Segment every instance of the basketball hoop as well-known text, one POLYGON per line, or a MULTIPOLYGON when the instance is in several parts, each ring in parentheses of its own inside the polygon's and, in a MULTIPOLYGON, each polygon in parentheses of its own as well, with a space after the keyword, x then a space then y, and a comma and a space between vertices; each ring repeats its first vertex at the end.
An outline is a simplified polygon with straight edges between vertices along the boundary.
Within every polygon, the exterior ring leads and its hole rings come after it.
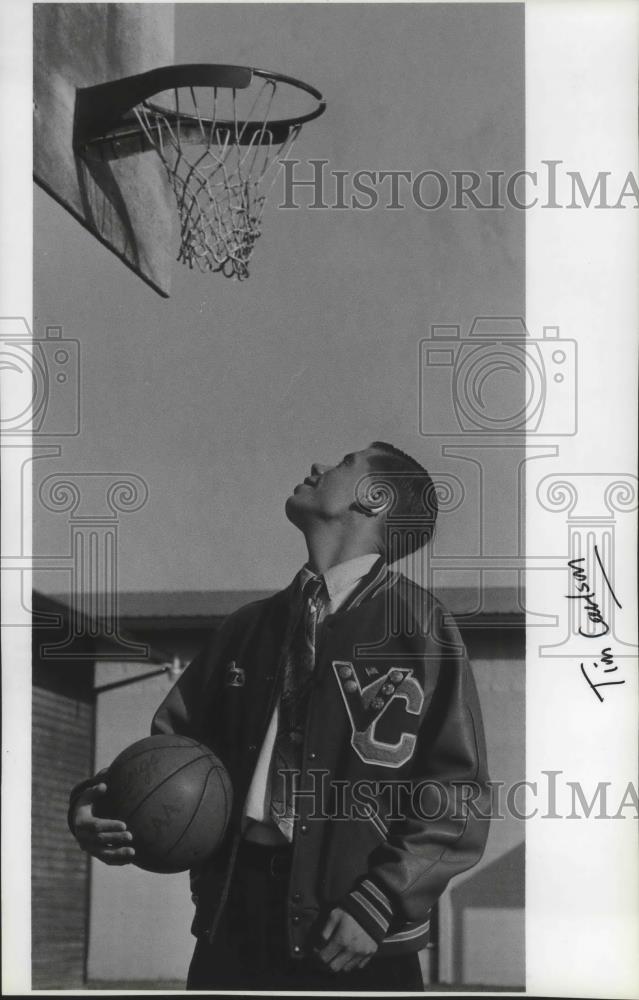
POLYGON ((76 107, 75 147, 82 156, 116 159, 154 149, 163 164, 176 200, 180 227, 180 243, 177 259, 192 268, 242 280, 249 276, 249 262, 261 229, 262 216, 268 195, 277 175, 280 162, 290 151, 304 124, 322 114, 326 106, 321 94, 312 86, 282 74, 236 66, 199 64, 160 68, 140 75, 78 91, 76 107), (291 98, 312 98, 317 105, 310 110, 292 111, 291 98), (293 112, 280 118, 282 106, 293 112))

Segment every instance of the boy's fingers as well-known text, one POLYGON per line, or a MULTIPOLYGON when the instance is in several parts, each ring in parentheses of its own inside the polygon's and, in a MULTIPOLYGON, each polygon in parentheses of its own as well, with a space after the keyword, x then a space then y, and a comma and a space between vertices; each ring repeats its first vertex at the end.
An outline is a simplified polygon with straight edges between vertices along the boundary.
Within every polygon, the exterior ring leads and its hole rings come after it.
POLYGON ((108 864, 121 865, 131 862, 135 855, 134 849, 130 848, 120 848, 108 849, 104 848, 99 855, 99 859, 108 864))
POLYGON ((330 969, 335 973, 344 971, 346 965, 350 959, 350 953, 348 949, 342 948, 338 952, 331 960, 329 964, 330 969))
POLYGON ((318 952, 321 961, 328 965, 343 951, 343 945, 335 939, 333 939, 320 950, 318 952))
POLYGON ((132 834, 126 830, 110 830, 104 831, 104 830, 97 833, 97 838, 100 843, 109 846, 125 846, 132 841, 132 834))
POLYGON ((122 821, 106 819, 94 819, 93 821, 94 827, 97 833, 116 833, 127 832, 127 825, 122 821))
POLYGON ((77 797, 78 804, 90 804, 103 797, 107 790, 107 785, 102 782, 87 788, 77 797))
POLYGON ((74 830, 76 838, 81 841, 89 840, 94 842, 102 838, 103 833, 106 837, 119 836, 124 833, 128 832, 125 824, 119 821, 112 820, 97 820, 89 818, 85 818, 77 820, 74 830))
POLYGON ((321 937, 325 942, 329 941, 335 929, 339 922, 340 913, 335 908, 330 914, 325 924, 321 933, 321 937))
POLYGON ((361 956, 355 955, 348 961, 347 961, 343 967, 343 971, 348 972, 353 971, 361 966, 361 956))

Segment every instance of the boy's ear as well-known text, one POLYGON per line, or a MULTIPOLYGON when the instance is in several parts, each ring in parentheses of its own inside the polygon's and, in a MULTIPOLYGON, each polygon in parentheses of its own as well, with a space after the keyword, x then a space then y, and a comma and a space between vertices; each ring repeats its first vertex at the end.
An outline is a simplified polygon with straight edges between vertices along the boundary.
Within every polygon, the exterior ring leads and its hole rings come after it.
POLYGON ((383 480, 366 477, 357 484, 355 508, 360 510, 368 516, 376 516, 389 509, 392 503, 395 494, 391 484, 383 480))

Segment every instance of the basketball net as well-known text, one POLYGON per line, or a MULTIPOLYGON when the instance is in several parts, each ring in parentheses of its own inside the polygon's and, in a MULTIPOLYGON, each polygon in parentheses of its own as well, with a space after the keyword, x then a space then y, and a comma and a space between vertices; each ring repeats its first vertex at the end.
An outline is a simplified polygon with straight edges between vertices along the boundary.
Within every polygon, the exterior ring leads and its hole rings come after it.
POLYGON ((249 113, 242 122, 237 117, 236 90, 232 90, 232 120, 219 118, 218 87, 198 88, 200 96, 190 87, 175 87, 173 109, 160 108, 148 101, 141 102, 133 110, 148 141, 162 160, 176 199, 180 222, 180 246, 177 260, 203 272, 213 271, 241 281, 249 276, 249 263, 255 244, 261 233, 261 220, 267 197, 279 170, 280 162, 292 148, 301 126, 292 124, 283 139, 269 130, 268 119, 277 86, 276 81, 267 79, 261 85, 249 113))

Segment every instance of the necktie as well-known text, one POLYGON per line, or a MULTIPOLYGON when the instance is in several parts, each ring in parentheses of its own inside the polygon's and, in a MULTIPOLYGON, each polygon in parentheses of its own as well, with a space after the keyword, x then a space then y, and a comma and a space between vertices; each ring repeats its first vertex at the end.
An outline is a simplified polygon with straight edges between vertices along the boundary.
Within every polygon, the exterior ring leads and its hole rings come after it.
POLYGON ((300 771, 306 714, 315 661, 315 650, 317 626, 324 603, 321 593, 324 589, 323 577, 309 579, 303 589, 300 609, 286 649, 279 711, 278 726, 270 772, 270 808, 271 818, 289 842, 293 838, 294 817, 293 789, 297 786, 297 775, 300 771))

